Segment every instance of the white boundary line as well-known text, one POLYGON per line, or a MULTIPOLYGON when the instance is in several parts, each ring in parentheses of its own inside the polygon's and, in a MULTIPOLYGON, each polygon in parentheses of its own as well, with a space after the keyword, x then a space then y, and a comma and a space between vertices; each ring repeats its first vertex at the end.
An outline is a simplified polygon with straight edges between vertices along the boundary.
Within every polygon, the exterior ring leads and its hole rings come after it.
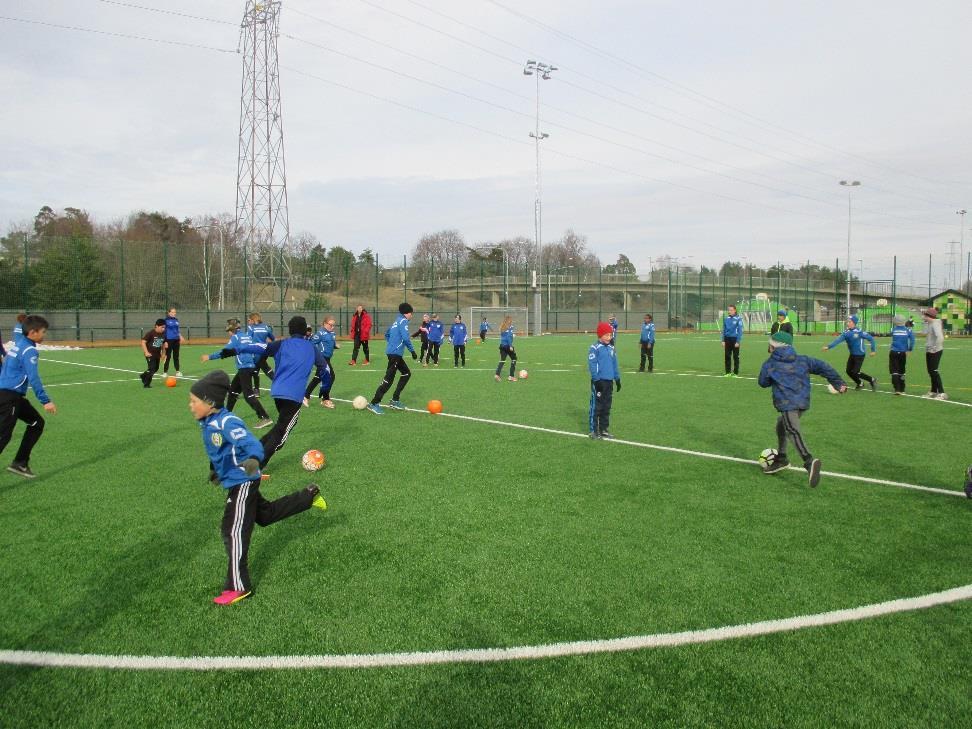
POLYGON ((708 643, 767 635, 857 621, 904 612, 920 610, 972 599, 972 584, 939 592, 821 613, 716 628, 598 640, 580 641, 518 647, 426 651, 422 652, 292 656, 151 656, 83 654, 11 650, 0 651, 0 664, 57 668, 75 668, 117 670, 157 670, 173 671, 332 669, 397 667, 468 663, 489 663, 611 653, 708 643))
MULTIPOLYGON (((854 475, 837 472, 822 471, 822 475, 843 479, 878 485, 883 485, 944 495, 964 497, 964 493, 959 491, 854 475)), ((607 442, 680 454, 739 463, 758 465, 758 462, 748 459, 680 448, 620 439, 613 439, 607 442)), ((586 434, 542 427, 443 412, 440 416, 489 424, 579 438, 586 438, 586 434)), ((64 364, 77 364, 82 366, 131 373, 136 371, 104 366, 60 361, 55 361, 64 364)), ((427 411, 408 407, 407 411, 426 414, 427 411)), ((350 403, 349 399, 331 398, 336 401, 350 403)), ((182 376, 183 380, 194 380, 197 378, 182 376)), ((790 470, 802 471, 799 467, 791 466, 790 470)), ((708 377, 716 377, 712 375, 698 375, 708 377)), ((70 383, 74 384, 90 384, 88 383, 70 383)))
MULTIPOLYGON (((614 438, 603 442, 718 460, 745 464, 758 465, 757 461, 738 457, 661 445, 614 438)), ((938 494, 965 498, 965 494, 960 491, 867 477, 837 472, 822 471, 822 475, 865 483, 890 486, 938 494)), ((570 437, 588 439, 586 434, 543 427, 444 412, 436 416, 508 427, 570 437)), ((429 414, 425 410, 407 407, 405 411, 423 414, 429 414)), ((789 470, 804 472, 802 468, 790 465, 789 470)), ((342 402, 352 402, 349 400, 338 398, 331 399, 342 402)))

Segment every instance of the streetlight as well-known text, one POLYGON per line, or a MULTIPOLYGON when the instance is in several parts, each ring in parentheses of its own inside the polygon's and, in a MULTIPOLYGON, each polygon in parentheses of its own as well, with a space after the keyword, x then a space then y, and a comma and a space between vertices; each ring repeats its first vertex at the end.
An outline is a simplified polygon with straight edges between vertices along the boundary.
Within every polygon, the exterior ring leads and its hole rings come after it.
MULTIPOLYGON (((540 80, 550 80, 553 71, 558 70, 556 66, 528 59, 523 70, 523 76, 536 76, 536 107, 535 130, 528 135, 535 140, 536 167, 535 188, 535 241, 537 249, 538 275, 534 292, 534 335, 541 335, 541 295, 542 287, 538 276, 542 276, 542 236, 541 168, 540 142, 550 135, 540 131, 540 80)), ((548 272, 548 290, 549 286, 549 270, 548 272)))
POLYGON ((847 266, 847 279, 846 302, 847 316, 851 315, 850 278, 850 267, 851 257, 851 188, 861 185, 861 182, 856 180, 852 181, 845 180, 841 180, 839 184, 848 188, 848 223, 847 246, 847 256, 846 260, 847 266))
POLYGON ((219 234, 220 270, 220 281, 218 297, 218 308, 221 312, 224 308, 224 276, 225 269, 224 262, 225 258, 224 251, 224 245, 222 225, 214 221, 207 225, 196 226, 197 229, 204 230, 216 228, 219 234))
MULTIPOLYGON (((964 257, 964 217, 968 211, 964 209, 955 212, 960 216, 961 223, 960 228, 960 250, 959 265, 958 269, 960 279, 961 277, 961 262, 964 257)), ((957 285, 956 288, 960 288, 957 285)))

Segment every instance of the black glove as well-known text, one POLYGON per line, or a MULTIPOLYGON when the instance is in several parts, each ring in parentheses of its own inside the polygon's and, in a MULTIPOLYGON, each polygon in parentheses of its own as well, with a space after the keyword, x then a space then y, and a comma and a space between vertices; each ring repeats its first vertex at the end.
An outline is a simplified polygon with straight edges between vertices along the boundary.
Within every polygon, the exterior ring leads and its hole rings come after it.
POLYGON ((620 392, 621 388, 621 381, 622 380, 619 379, 615 380, 615 387, 617 392, 620 392))
POLYGON ((219 483, 219 479, 216 471, 211 469, 208 479, 210 483, 217 484, 219 483))
POLYGON ((241 466, 248 477, 249 476, 255 476, 259 471, 259 461, 254 458, 248 458, 242 462, 241 466))
POLYGON ((411 355, 412 359, 415 360, 419 357, 418 356, 416 352, 412 350, 411 355))

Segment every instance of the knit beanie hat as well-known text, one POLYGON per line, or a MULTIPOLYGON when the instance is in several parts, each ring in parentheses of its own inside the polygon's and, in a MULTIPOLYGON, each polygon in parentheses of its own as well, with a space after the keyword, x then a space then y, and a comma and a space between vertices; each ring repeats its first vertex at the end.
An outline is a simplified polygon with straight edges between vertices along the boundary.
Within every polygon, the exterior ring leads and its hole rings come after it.
POLYGON ((307 329, 306 319, 302 316, 297 315, 291 318, 288 323, 288 331, 291 336, 304 336, 307 329))
POLYGON ((791 334, 785 331, 781 330, 773 334, 770 338, 770 344, 773 348, 784 346, 792 346, 793 342, 793 338, 791 334))
POLYGON ((857 315, 851 315, 847 317, 847 320, 852 321, 855 326, 857 325, 859 320, 857 315))
POLYGON ((778 316, 785 316, 787 315, 787 311, 783 309, 779 309, 777 313, 778 316))
POLYGON ((605 322, 599 322, 596 331, 598 339, 599 338, 607 334, 613 334, 613 328, 609 323, 605 322))
POLYGON ((398 308, 400 314, 404 315, 413 312, 413 306, 406 302, 402 302, 398 308))
POLYGON ((905 316, 898 314, 893 317, 893 324, 897 326, 903 326, 905 323, 905 316))
POLYGON ((194 383, 189 389, 192 394, 216 408, 224 407, 225 400, 230 388, 230 378, 224 370, 218 369, 209 372, 202 378, 194 383))

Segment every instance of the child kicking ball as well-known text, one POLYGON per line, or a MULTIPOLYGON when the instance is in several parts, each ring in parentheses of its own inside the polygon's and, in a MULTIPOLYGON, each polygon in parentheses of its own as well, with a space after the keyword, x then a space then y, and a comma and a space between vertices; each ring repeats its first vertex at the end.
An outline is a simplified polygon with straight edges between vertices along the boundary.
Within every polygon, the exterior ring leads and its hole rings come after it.
POLYGON ((223 592, 213 600, 217 605, 230 605, 249 597, 253 590, 248 569, 248 550, 254 523, 264 527, 315 506, 323 511, 327 506, 316 485, 312 484, 271 502, 260 494, 260 462, 264 454, 263 446, 248 430, 240 418, 224 408, 224 403, 231 384, 224 370, 214 370, 193 384, 190 391, 189 408, 201 429, 204 446, 215 475, 226 495, 221 531, 228 558, 228 568, 223 592))
POLYGON ((812 456, 805 443, 800 428, 800 418, 810 407, 811 385, 809 375, 814 374, 825 377, 833 388, 842 394, 848 389, 835 370, 824 361, 797 354, 794 348, 792 335, 784 331, 778 331, 770 337, 771 355, 762 366, 758 380, 760 386, 765 388, 772 387, 773 403, 779 414, 776 425, 778 441, 778 456, 764 469, 764 473, 771 474, 785 469, 789 466, 786 451, 788 437, 792 441, 799 454, 808 473, 810 487, 816 487, 820 481, 821 461, 812 456))

